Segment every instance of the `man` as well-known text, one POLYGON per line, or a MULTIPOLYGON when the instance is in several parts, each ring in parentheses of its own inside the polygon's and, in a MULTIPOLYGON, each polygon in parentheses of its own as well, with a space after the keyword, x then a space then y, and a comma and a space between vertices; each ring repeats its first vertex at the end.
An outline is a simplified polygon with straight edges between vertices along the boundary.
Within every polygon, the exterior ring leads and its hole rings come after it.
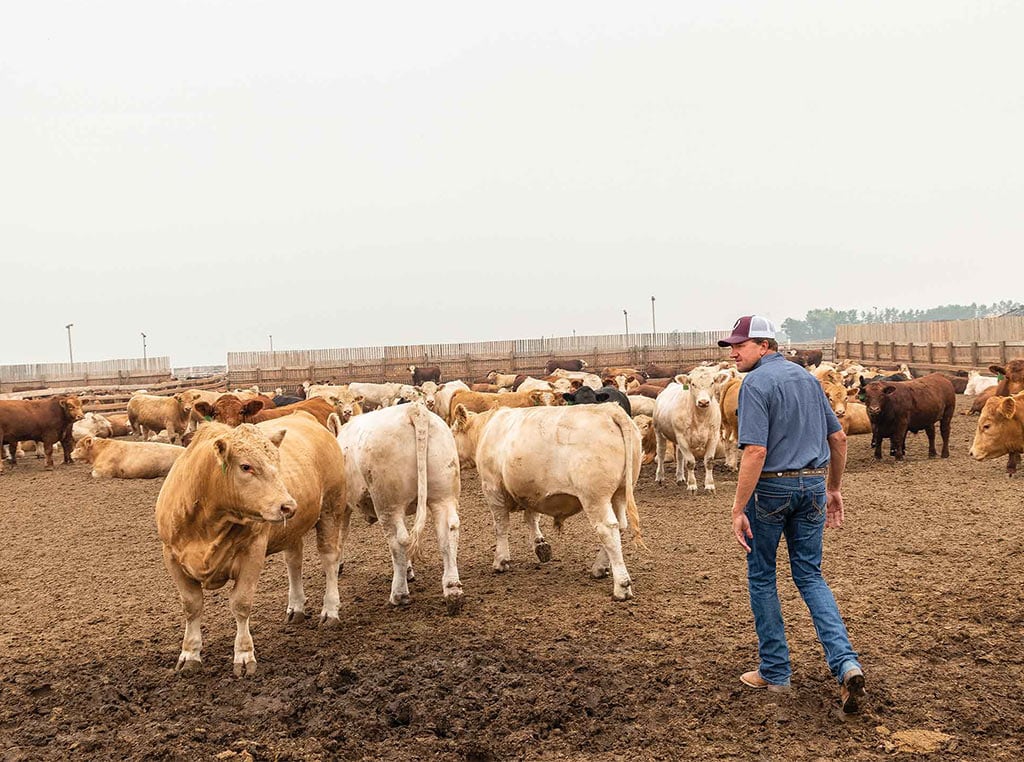
POLYGON ((718 344, 729 348, 739 371, 747 373, 738 396, 739 447, 744 450, 732 513, 735 540, 747 551, 749 591, 758 639, 759 667, 739 678, 747 686, 777 691, 789 690, 791 672, 780 602, 776 586, 776 553, 781 536, 785 536, 794 581, 810 612, 830 670, 839 683, 842 709, 846 713, 857 712, 864 695, 864 676, 831 591, 820 572, 824 526, 841 527, 845 513, 840 488, 846 460, 846 437, 815 377, 777 352, 774 325, 765 317, 755 315, 740 317, 729 336, 718 344))

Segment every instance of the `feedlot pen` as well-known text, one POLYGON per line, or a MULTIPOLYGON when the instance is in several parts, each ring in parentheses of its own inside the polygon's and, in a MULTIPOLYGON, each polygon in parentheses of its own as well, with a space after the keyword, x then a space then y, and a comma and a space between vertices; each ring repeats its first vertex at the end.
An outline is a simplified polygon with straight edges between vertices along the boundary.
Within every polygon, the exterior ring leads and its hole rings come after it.
MULTIPOLYGON (((636 598, 624 604, 611 600, 611 581, 587 578, 598 540, 579 514, 559 534, 543 519, 554 560, 541 566, 528 550, 520 513, 513 516, 512 571, 492 574, 493 531, 474 470, 463 471, 459 565, 467 602, 458 617, 445 616, 435 538, 429 534, 410 606, 396 611, 387 605, 391 566, 381 530, 355 516, 341 582, 342 629, 321 631, 312 622, 285 627, 286 575, 282 556, 271 556, 262 575, 251 622, 260 668, 254 679, 237 680, 230 668, 234 628, 225 588, 206 596, 204 671, 186 679, 173 674, 184 625, 175 589, 163 566, 152 514, 161 481, 93 481, 86 465, 59 466, 50 474, 31 456, 0 476, 0 506, 5 517, 0 563, 0 759, 454 759, 879 759, 897 752, 939 752, 942 759, 1020 759, 1024 736, 1023 480, 1006 478, 1003 459, 977 464, 966 456, 977 419, 956 415, 949 460, 928 460, 924 434, 909 437, 907 462, 873 461, 867 436, 852 437, 845 483, 846 527, 826 532, 825 569, 866 670, 868 694, 865 713, 844 719, 807 613, 780 557, 780 589, 792 654, 794 692, 784 696, 744 689, 737 676, 756 665, 756 643, 746 591, 744 558, 731 535, 729 516, 736 475, 717 465, 718 494, 692 496, 674 483, 656 487, 653 464, 644 467, 636 495, 649 552, 625 545, 636 598)), ((324 588, 314 542, 307 538, 305 575, 308 611, 318 611, 324 588)))

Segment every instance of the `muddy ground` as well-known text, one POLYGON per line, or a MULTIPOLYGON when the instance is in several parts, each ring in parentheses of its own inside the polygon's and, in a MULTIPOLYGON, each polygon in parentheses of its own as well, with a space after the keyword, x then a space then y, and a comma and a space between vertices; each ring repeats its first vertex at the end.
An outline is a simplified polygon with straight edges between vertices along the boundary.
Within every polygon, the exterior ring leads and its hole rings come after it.
MULTIPOLYGON (((530 555, 520 520, 514 520, 513 571, 499 576, 491 572, 493 534, 474 471, 464 472, 459 566, 468 600, 460 616, 447 617, 440 593, 440 564, 432 537, 407 609, 388 607, 390 563, 381 531, 356 517, 341 587, 343 628, 285 627, 286 575, 282 557, 271 557, 262 575, 252 623, 260 670, 255 678, 235 679, 231 663, 234 628, 225 590, 207 594, 204 671, 187 679, 174 674, 183 623, 174 586, 162 565, 152 514, 161 481, 93 481, 86 465, 60 466, 52 473, 31 457, 0 476, 0 760, 81 759, 760 759, 867 759, 933 752, 943 759, 1020 759, 1024 735, 1024 555, 1021 551, 1024 480, 1005 477, 1003 460, 976 464, 966 456, 976 419, 956 416, 949 460, 927 460, 924 434, 910 439, 906 463, 872 460, 867 436, 852 438, 845 488, 847 525, 827 532, 824 566, 868 675, 867 711, 844 720, 806 610, 782 565, 780 586, 794 664, 794 692, 784 697, 743 688, 737 675, 756 665, 756 644, 748 602, 742 553, 731 539, 729 513, 736 477, 718 467, 718 494, 690 496, 677 486, 654 486, 652 464, 643 470, 637 495, 650 552, 626 551, 637 598, 625 604, 612 601, 610 580, 590 580, 588 573, 597 545, 596 534, 577 516, 558 534, 545 522, 555 558, 542 566, 530 555)), ((307 542, 305 576, 310 609, 318 612, 323 589, 314 542, 307 542)))

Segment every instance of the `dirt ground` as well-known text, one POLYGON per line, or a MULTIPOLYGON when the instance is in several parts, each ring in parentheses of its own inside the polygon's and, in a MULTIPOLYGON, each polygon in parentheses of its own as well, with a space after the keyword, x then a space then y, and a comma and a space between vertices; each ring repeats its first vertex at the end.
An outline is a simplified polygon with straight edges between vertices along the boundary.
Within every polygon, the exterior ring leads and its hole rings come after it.
MULTIPOLYGON (((184 624, 174 587, 162 564, 152 513, 161 481, 93 481, 86 465, 59 466, 52 474, 31 456, 0 476, 0 510, 4 516, 0 560, 0 760, 113 759, 594 759, 869 759, 934 754, 941 759, 1020 759, 1024 742, 1024 555, 1021 551, 1024 480, 1005 477, 1005 459, 977 464, 966 456, 976 419, 957 415, 948 460, 928 460, 924 434, 910 438, 906 463, 872 460, 867 436, 852 438, 845 490, 847 525, 826 533, 825 569, 867 673, 867 711, 844 719, 806 609, 780 562, 780 587, 794 665, 793 692, 784 696, 745 689, 736 678, 757 663, 742 553, 731 538, 729 514, 736 476, 716 467, 717 494, 690 496, 676 485, 655 486, 653 465, 644 467, 637 496, 650 552, 628 546, 626 559, 637 597, 626 604, 611 600, 611 581, 588 578, 598 538, 578 515, 559 534, 544 521, 555 558, 542 566, 529 552, 520 519, 514 519, 512 571, 492 574, 493 533, 474 471, 464 471, 459 565, 467 599, 461 615, 446 617, 440 589, 440 563, 432 537, 413 588, 413 604, 397 611, 387 605, 391 565, 381 531, 356 517, 342 580, 342 630, 319 631, 313 621, 291 629, 283 624, 287 587, 283 558, 271 556, 261 578, 252 623, 260 670, 254 678, 236 679, 231 664, 234 630, 225 590, 206 594, 204 671, 189 678, 174 674, 184 624)), ((324 587, 313 541, 307 541, 305 575, 309 609, 318 612, 324 587)))

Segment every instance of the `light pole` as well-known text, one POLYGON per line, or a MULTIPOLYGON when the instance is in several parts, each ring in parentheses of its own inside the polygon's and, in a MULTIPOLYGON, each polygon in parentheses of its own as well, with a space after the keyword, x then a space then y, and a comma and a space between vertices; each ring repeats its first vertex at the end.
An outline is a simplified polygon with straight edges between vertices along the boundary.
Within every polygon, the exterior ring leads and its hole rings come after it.
POLYGON ((629 342, 629 338, 628 317, 628 313, 626 309, 623 309, 623 313, 625 322, 625 332, 626 344, 628 348, 629 342))
POLYGON ((144 363, 146 362, 147 356, 146 338, 148 338, 144 332, 140 332, 142 338, 143 346, 143 355, 144 363))
POLYGON ((72 365, 73 363, 73 351, 72 344, 71 329, 74 324, 70 323, 65 326, 68 333, 69 356, 69 360, 72 365))
POLYGON ((272 334, 268 334, 270 350, 270 352, 274 352, 273 343, 273 338, 272 334))
POLYGON ((656 330, 655 307, 655 298, 652 294, 651 298, 652 320, 652 333, 656 335, 657 331, 656 330))

